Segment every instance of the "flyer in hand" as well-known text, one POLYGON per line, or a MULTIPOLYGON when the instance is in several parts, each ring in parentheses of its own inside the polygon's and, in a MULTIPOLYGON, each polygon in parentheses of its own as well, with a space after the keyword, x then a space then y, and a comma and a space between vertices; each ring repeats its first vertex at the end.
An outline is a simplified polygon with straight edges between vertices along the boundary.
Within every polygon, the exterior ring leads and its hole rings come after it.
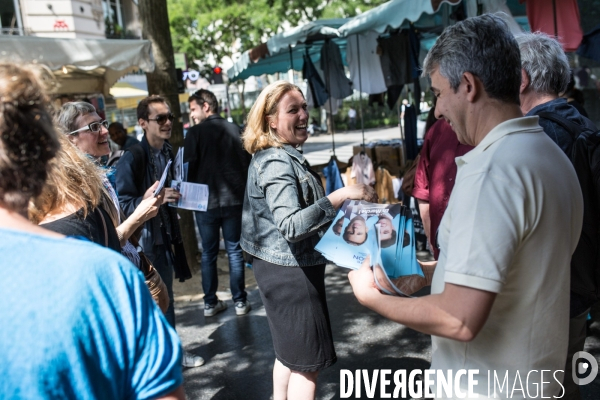
POLYGON ((376 284, 383 293, 401 296, 410 296, 425 285, 425 277, 416 258, 415 238, 411 210, 399 204, 380 204, 351 200, 347 200, 338 213, 332 224, 316 247, 326 258, 341 267, 356 269, 360 268, 367 257, 370 257, 370 264, 374 272, 376 284))

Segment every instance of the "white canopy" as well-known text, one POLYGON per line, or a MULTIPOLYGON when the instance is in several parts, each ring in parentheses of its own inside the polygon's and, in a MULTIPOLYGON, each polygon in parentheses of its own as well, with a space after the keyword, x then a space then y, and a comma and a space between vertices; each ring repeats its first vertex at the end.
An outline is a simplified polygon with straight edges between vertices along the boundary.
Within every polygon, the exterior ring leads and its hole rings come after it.
POLYGON ((154 68, 154 61, 151 50, 151 44, 148 40, 73 39, 49 38, 26 36, 0 36, 0 61, 8 62, 35 63, 47 66, 54 74, 58 82, 56 93, 62 94, 73 93, 102 93, 108 96, 110 87, 123 75, 141 69, 145 72, 152 72, 154 68))

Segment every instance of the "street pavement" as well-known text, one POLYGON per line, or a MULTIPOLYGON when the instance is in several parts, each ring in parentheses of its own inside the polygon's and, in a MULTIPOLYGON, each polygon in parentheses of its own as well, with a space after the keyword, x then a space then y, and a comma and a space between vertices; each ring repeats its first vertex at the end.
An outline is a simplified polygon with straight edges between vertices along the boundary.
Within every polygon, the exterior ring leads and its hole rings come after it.
MULTIPOLYGON (((177 329, 185 349, 204 358, 207 362, 202 367, 184 369, 184 387, 189 400, 257 400, 270 399, 272 392, 272 366, 275 358, 267 319, 252 271, 247 269, 246 284, 253 310, 245 316, 236 316, 228 287, 227 256, 221 253, 218 260, 219 278, 218 298, 224 299, 229 306, 227 310, 213 317, 204 318, 200 274, 197 270, 192 279, 184 283, 174 282, 176 306, 177 329)), ((318 382, 317 399, 321 400, 340 399, 340 370, 345 369, 352 371, 363 369, 372 374, 375 369, 407 370, 407 374, 414 369, 423 370, 429 368, 431 357, 431 341, 430 337, 388 320, 361 306, 354 297, 348 283, 346 270, 329 264, 326 271, 327 297, 338 361, 333 366, 322 371, 318 382)), ((304 154, 312 165, 326 163, 332 155, 330 134, 311 137, 304 145, 304 154)), ((347 133, 335 133, 336 155, 340 161, 345 161, 352 156, 352 145, 362 143, 362 132, 354 131, 347 133)), ((600 307, 592 310, 593 321, 585 348, 600 362, 600 314, 600 307)), ((398 127, 365 131, 365 141, 399 138, 398 127)), ((583 400, 600 400, 600 376, 590 384, 581 387, 583 400)), ((379 388, 371 398, 380 398, 379 388)), ((361 398, 367 398, 364 389, 361 398)))
MULTIPOLYGON (((335 154, 339 161, 346 162, 353 156, 353 146, 362 144, 362 137, 363 135, 361 129, 347 132, 337 132, 333 135, 327 134, 321 134, 309 137, 302 147, 304 154, 310 165, 326 164, 334 153, 335 147, 335 154)), ((381 140, 401 139, 401 134, 400 127, 390 127, 388 128, 381 128, 369 129, 364 131, 365 143, 381 140)), ((418 138, 422 138, 425 122, 418 120, 417 125, 418 138)))
MULTIPOLYGON (((227 300, 228 310, 207 319, 203 315, 203 304, 201 300, 176 302, 177 328, 185 349, 206 359, 206 365, 196 368, 184 369, 184 386, 188 399, 209 400, 266 400, 271 398, 272 388, 272 366, 275 359, 267 320, 258 289, 249 290, 249 299, 253 307, 252 311, 244 316, 236 316, 231 300, 227 300)), ((424 370, 430 366, 431 354, 431 337, 385 319, 360 305, 354 297, 348 284, 347 270, 329 264, 326 270, 327 297, 338 361, 333 366, 322 371, 318 384, 317 399, 340 399, 340 370, 366 369, 371 375, 375 369, 407 370, 407 375, 414 369, 424 370)), ((599 360, 600 356, 600 324, 594 321, 585 348, 599 360)), ((600 377, 590 384, 582 387, 582 399, 587 400, 600 400, 600 377)), ((593 310, 594 320, 598 322, 599 310, 593 310)), ((374 398, 380 398, 378 389, 374 398)), ((363 389, 361 398, 367 398, 363 389)))

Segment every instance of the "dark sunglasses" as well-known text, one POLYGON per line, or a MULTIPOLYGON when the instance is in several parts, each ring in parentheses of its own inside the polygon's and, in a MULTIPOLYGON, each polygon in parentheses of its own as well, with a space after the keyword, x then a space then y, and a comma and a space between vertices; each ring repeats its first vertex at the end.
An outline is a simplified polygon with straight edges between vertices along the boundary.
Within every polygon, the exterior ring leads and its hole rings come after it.
POLYGON ((174 119, 174 115, 171 113, 167 113, 169 114, 163 114, 157 115, 155 119, 148 118, 148 121, 155 121, 160 125, 164 125, 168 119, 171 123, 174 119))

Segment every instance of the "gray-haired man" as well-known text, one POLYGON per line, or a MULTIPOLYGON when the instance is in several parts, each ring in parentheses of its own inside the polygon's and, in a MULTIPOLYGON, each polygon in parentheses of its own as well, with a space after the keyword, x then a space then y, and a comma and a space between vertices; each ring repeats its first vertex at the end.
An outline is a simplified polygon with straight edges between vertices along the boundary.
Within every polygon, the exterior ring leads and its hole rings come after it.
MULTIPOLYGON (((362 304, 393 320, 433 336, 432 369, 445 371, 478 370, 473 376, 459 378, 461 394, 469 389, 480 398, 493 397, 523 398, 542 391, 544 396, 561 395, 562 371, 567 350, 569 289, 569 262, 578 240, 582 217, 582 199, 574 170, 568 159, 539 127, 537 117, 523 118, 519 105, 521 65, 518 45, 504 22, 495 15, 485 15, 460 22, 446 29, 430 51, 424 63, 424 74, 431 76, 433 94, 437 97, 435 116, 449 121, 461 143, 476 147, 457 161, 456 183, 439 229, 440 256, 433 279, 430 296, 418 298, 402 298, 383 295, 374 287, 372 271, 366 266, 348 275, 356 296, 362 304)), ((444 391, 434 392, 438 398, 444 396, 444 391)), ((436 390, 443 387, 436 382, 436 390)))
MULTIPOLYGON (((592 304, 598 301, 599 284, 597 252, 599 239, 600 207, 596 194, 598 189, 593 177, 600 173, 600 167, 596 167, 596 172, 592 172, 588 147, 585 143, 589 135, 597 136, 594 124, 560 96, 566 90, 570 80, 570 72, 568 60, 559 42, 543 33, 528 33, 517 36, 522 62, 522 80, 520 90, 521 110, 528 116, 538 115, 540 124, 546 133, 565 153, 573 162, 583 194, 584 206, 583 228, 579 242, 571 261, 571 289, 570 302, 569 345, 566 362, 564 384, 566 393, 564 399, 580 399, 579 386, 575 384, 572 378, 572 358, 575 353, 583 350, 585 344, 587 315, 592 304)), ((567 191, 562 195, 570 195, 567 191)))

